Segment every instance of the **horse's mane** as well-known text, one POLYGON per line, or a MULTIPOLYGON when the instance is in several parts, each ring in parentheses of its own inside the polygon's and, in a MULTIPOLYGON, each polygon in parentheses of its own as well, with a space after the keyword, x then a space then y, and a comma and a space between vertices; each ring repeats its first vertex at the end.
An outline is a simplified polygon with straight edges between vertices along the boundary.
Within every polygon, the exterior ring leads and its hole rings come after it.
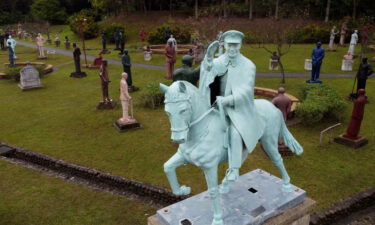
POLYGON ((180 100, 189 99, 193 100, 191 99, 199 98, 198 88, 186 81, 176 81, 170 86, 169 87, 167 92, 165 95, 165 102, 172 102, 180 100))

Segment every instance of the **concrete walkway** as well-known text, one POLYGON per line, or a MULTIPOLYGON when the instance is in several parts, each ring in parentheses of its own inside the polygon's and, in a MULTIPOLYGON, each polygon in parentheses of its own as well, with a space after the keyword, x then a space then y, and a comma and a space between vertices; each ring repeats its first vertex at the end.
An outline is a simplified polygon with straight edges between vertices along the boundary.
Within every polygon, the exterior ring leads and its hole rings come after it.
MULTIPOLYGON (((321 74, 320 77, 323 78, 354 78, 355 74, 355 71, 353 71, 352 74, 321 74)), ((165 66, 156 65, 152 65, 137 63, 133 62, 131 66, 141 68, 152 69, 165 70, 165 66)), ((44 48, 49 51, 54 51, 58 54, 59 54, 72 57, 72 52, 70 51, 65 50, 57 48, 47 47, 44 48)), ((281 78, 281 74, 279 73, 263 72, 257 72, 257 77, 277 78, 281 78)), ((286 72, 285 77, 290 78, 310 78, 310 73, 287 73, 286 72)), ((23 46, 35 49, 37 48, 36 44, 33 44, 21 41, 17 41, 17 44, 23 46)), ((119 65, 123 65, 122 64, 120 60, 109 59, 105 59, 107 60, 109 64, 119 65)), ((93 61, 96 57, 97 56, 87 55, 87 60, 93 61)), ((84 55, 82 54, 80 59, 84 59, 84 55)))

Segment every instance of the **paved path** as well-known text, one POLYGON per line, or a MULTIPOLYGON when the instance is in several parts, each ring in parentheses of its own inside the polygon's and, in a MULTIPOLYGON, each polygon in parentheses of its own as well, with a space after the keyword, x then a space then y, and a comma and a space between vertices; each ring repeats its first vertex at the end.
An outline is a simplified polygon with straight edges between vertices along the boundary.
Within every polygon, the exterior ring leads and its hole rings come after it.
MULTIPOLYGON (((352 74, 321 74, 320 77, 325 78, 354 78, 355 73, 354 70, 352 74)), ((149 64, 134 63, 133 61, 132 66, 141 68, 152 69, 165 70, 165 66, 155 65, 147 65, 149 64)), ((279 73, 261 72, 257 72, 257 77, 279 78, 281 78, 281 74, 279 73)), ((291 78, 310 78, 310 73, 286 73, 285 76, 291 78)), ((50 51, 54 51, 58 54, 61 54, 67 56, 72 56, 72 52, 61 49, 49 47, 45 47, 45 49, 50 51)), ((17 41, 17 44, 20 45, 27 47, 36 49, 37 48, 35 44, 33 44, 26 42, 21 41, 17 41)), ((119 60, 109 59, 105 59, 107 60, 109 64, 122 65, 121 61, 119 60)), ((87 55, 87 59, 91 61, 93 61, 96 57, 97 56, 87 55)), ((84 59, 83 53, 80 58, 84 59)))

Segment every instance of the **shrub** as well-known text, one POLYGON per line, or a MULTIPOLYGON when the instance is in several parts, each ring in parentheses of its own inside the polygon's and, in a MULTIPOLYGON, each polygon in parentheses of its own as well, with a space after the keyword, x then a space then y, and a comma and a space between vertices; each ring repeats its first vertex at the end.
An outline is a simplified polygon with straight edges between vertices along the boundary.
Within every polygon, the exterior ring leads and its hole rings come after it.
POLYGON ((160 106, 163 105, 164 101, 164 94, 160 91, 159 87, 159 83, 151 83, 146 86, 145 91, 146 93, 141 96, 143 103, 144 107, 155 109, 155 108, 160 106))
POLYGON ((67 18, 67 14, 65 8, 61 6, 59 1, 57 0, 36 0, 32 3, 31 8, 31 12, 33 16, 39 19, 48 21, 55 24, 60 24, 65 23, 67 18))
MULTIPOLYGON (((13 79, 17 82, 20 81, 20 70, 24 68, 21 66, 16 66, 14 67, 10 67, 6 68, 4 72, 9 79, 13 79)), ((34 66, 38 71, 41 79, 43 76, 43 74, 41 73, 44 68, 44 66, 40 65, 36 65, 38 66, 34 66)))
POLYGON ((324 118, 331 118, 335 119, 340 120, 347 106, 346 103, 336 90, 330 87, 325 85, 309 84, 305 84, 302 88, 301 93, 302 103, 297 106, 296 113, 297 117, 301 117, 304 124, 312 124, 316 123, 320 121, 324 118))
MULTIPOLYGON (((170 28, 173 36, 177 41, 178 44, 186 44, 190 43, 192 30, 189 28, 185 26, 179 26, 177 25, 170 28)), ((167 25, 164 25, 157 27, 155 31, 151 32, 150 33, 148 37, 148 42, 151 44, 166 44, 165 36, 165 32, 167 25)))
POLYGON ((80 36, 80 31, 79 29, 81 25, 81 20, 86 19, 84 30, 84 38, 87 39, 93 38, 98 36, 99 34, 99 26, 97 22, 96 21, 96 17, 95 13, 92 12, 92 10, 81 10, 81 11, 72 15, 69 19, 69 25, 71 30, 76 34, 80 36))
POLYGON ((111 42, 109 43, 114 43, 115 41, 114 37, 117 30, 121 31, 123 34, 124 39, 126 42, 127 38, 125 32, 125 27, 123 25, 114 23, 116 24, 111 24, 107 26, 103 29, 103 31, 106 35, 107 41, 111 42))
POLYGON ((245 43, 250 44, 255 44, 260 42, 255 35, 251 32, 246 32, 245 34, 244 41, 245 43))
POLYGON ((313 24, 297 29, 293 32, 292 31, 289 38, 293 40, 294 43, 314 43, 319 41, 323 43, 325 43, 329 42, 330 32, 330 28, 326 27, 322 27, 313 24))

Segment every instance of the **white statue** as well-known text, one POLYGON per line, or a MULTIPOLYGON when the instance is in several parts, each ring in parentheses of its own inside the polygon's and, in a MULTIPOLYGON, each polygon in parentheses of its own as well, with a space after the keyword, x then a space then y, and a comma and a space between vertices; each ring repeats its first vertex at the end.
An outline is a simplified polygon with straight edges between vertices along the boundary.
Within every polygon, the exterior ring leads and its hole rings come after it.
POLYGON ((336 26, 333 26, 333 27, 330 33, 330 39, 329 46, 328 50, 334 50, 334 43, 335 35, 336 35, 340 32, 336 31, 338 32, 335 32, 336 28, 336 26))
POLYGON ((128 90, 128 85, 126 81, 128 74, 124 72, 121 74, 120 89, 120 98, 122 106, 123 113, 122 118, 118 119, 118 122, 121 124, 135 123, 136 121, 133 117, 133 115, 129 116, 129 102, 131 101, 132 97, 129 95, 128 90))
POLYGON ((44 53, 44 45, 45 41, 41 34, 42 33, 38 33, 38 35, 36 39, 36 43, 38 48, 39 58, 46 58, 45 54, 44 53))
POLYGON ((351 36, 350 44, 348 52, 350 52, 351 55, 355 55, 354 53, 356 44, 358 43, 358 30, 355 30, 353 34, 351 36))
POLYGON ((15 54, 15 47, 17 42, 13 39, 11 35, 9 35, 9 38, 7 40, 7 46, 10 46, 12 48, 14 53, 13 58, 16 59, 17 59, 16 55, 15 54))
POLYGON ((176 39, 172 36, 174 35, 170 35, 170 37, 167 41, 167 43, 170 41, 172 41, 172 45, 175 49, 176 53, 177 51, 177 44, 176 39))

